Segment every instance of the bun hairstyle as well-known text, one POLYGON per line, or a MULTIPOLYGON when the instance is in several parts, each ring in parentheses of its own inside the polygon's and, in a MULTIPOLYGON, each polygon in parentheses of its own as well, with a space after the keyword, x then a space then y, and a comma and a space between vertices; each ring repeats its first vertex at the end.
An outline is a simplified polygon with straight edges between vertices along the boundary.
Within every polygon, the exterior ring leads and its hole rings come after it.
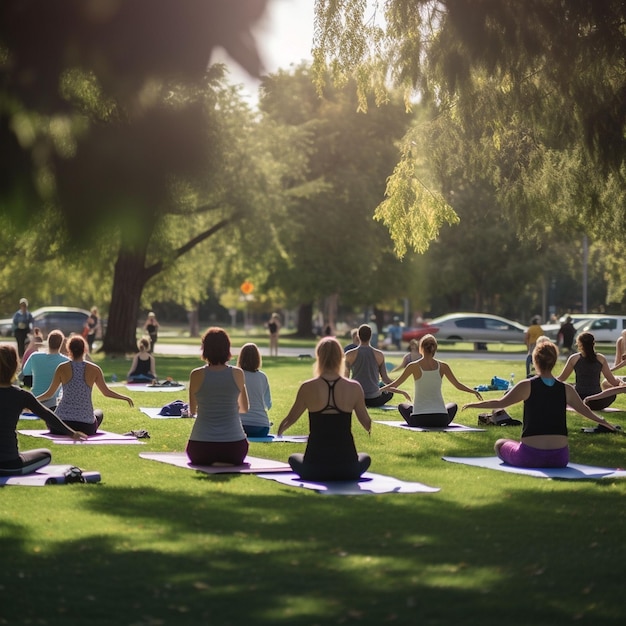
POLYGON ((420 351, 427 354, 431 355, 431 356, 435 354, 437 350, 438 344, 435 338, 432 334, 426 334, 421 338, 420 343, 420 351))

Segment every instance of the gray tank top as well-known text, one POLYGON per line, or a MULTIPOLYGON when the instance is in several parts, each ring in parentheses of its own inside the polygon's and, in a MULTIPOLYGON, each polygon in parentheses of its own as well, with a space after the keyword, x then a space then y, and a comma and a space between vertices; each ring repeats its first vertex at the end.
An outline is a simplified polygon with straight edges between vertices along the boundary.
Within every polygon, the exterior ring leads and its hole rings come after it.
POLYGON ((196 395, 197 405, 197 415, 190 436, 190 440, 209 442, 230 442, 244 440, 246 436, 242 426, 238 408, 239 389, 234 379, 232 367, 228 366, 222 370, 212 370, 208 367, 204 367, 204 379, 196 395))
POLYGON ((370 346, 359 346, 352 368, 352 378, 360 383, 366 399, 376 398, 381 395, 379 384, 380 373, 379 372, 379 366, 376 360, 374 349, 370 346))
POLYGON ((70 361, 72 369, 72 377, 67 384, 62 385, 62 395, 60 401, 56 410, 56 414, 64 421, 71 421, 82 422, 90 424, 94 422, 94 411, 92 401, 92 390, 85 381, 85 375, 86 363, 83 361, 70 361))

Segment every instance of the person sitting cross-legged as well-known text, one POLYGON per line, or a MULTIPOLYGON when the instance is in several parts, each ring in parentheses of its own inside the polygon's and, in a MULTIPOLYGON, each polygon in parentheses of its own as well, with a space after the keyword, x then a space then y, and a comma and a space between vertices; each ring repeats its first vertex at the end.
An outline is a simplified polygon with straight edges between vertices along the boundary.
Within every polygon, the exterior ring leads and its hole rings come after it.
POLYGON ((410 396, 405 392, 390 386, 391 380, 387 372, 384 353, 380 350, 371 346, 372 330, 368 324, 362 324, 358 329, 359 345, 345 353, 345 374, 347 378, 351 374, 352 379, 359 382, 364 392, 366 407, 380 407, 389 402, 395 393, 403 394, 410 401, 410 396), (380 379, 386 384, 385 390, 381 392, 380 379))
POLYGON ((556 467, 566 467, 569 461, 568 432, 566 420, 568 405, 581 415, 604 426, 607 430, 616 431, 615 426, 593 413, 589 407, 583 402, 573 386, 560 381, 554 377, 552 371, 558 359, 558 348, 551 341, 536 345, 532 355, 534 366, 539 375, 520 381, 500 399, 469 403, 463 406, 464 410, 468 408, 485 409, 502 409, 520 402, 524 403, 522 434, 520 442, 509 439, 498 439, 494 446, 497 456, 504 462, 514 466, 531 468, 556 467))

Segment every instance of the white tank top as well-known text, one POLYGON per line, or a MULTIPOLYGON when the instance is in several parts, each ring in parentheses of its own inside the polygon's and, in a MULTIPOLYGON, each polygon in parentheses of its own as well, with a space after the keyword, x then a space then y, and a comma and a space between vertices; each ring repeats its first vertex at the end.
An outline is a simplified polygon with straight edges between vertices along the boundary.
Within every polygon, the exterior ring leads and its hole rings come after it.
POLYGON ((414 393, 413 415, 447 413, 442 394, 442 380, 439 369, 439 362, 437 362, 437 370, 424 370, 420 368, 422 373, 421 377, 415 380, 414 393))

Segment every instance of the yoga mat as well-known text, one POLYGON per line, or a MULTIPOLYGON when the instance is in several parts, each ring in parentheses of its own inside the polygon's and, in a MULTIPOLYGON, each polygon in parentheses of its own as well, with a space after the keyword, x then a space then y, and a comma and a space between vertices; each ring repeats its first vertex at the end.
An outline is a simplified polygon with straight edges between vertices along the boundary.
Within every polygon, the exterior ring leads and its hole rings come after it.
POLYGON ((185 389, 185 384, 180 384, 176 386, 154 386, 143 384, 125 384, 126 388, 131 391, 148 392, 179 392, 185 389))
POLYGON ((401 428, 405 430, 417 432, 485 432, 485 429, 472 427, 460 424, 452 423, 445 427, 437 428, 433 427, 429 428, 423 427, 413 427, 409 426, 403 421, 375 421, 375 423, 401 428))
POLYGON ((277 435, 270 434, 265 437, 247 437, 249 442, 274 443, 278 443, 282 442, 289 443, 305 443, 309 440, 307 435, 292 435, 294 436, 286 435, 279 436, 277 435))
POLYGON ((24 420, 39 420, 40 418, 36 415, 34 413, 28 412, 22 412, 19 419, 24 420))
POLYGON ((234 473, 284 472, 288 472, 292 470, 287 463, 266 459, 249 456, 245 457, 245 464, 238 466, 204 466, 191 464, 185 452, 169 452, 165 453, 140 453, 139 456, 144 459, 165 463, 179 467, 188 469, 192 469, 209 474, 234 473))
POLYGON ((439 488, 430 487, 421 483, 401 481, 395 478, 368 472, 364 473, 360 480, 348 481, 329 481, 325 482, 307 481, 302 480, 297 474, 292 472, 284 474, 269 474, 259 473, 258 477, 272 480, 288 486, 309 489, 325 495, 358 495, 392 493, 431 493, 440 491, 439 488))
POLYGON ((442 460, 476 467, 526 475, 541 478, 566 479, 570 480, 616 478, 626 478, 626 471, 621 469, 606 468, 583 465, 570 462, 565 468, 523 468, 511 466, 504 463, 497 457, 448 457, 444 456, 442 460))
POLYGON ((367 406, 368 410, 379 409, 385 411, 397 411, 398 408, 397 405, 381 405, 383 406, 373 407, 368 407, 367 406))
MULTIPOLYGON (((0 486, 10 485, 33 486, 43 486, 51 484, 66 484, 64 473, 73 466, 69 465, 48 465, 31 474, 23 476, 0 476, 0 486)), ((95 483, 100 482, 101 478, 100 473, 93 471, 83 471, 82 475, 86 482, 91 483, 95 483)))
POLYGON ((18 430, 17 432, 23 435, 46 439, 52 441, 56 444, 94 445, 97 444, 142 444, 145 442, 138 441, 136 437, 104 431, 99 431, 94 435, 90 436, 86 441, 74 441, 71 436, 63 435, 56 435, 51 433, 47 430, 18 430))
POLYGON ((186 418, 182 418, 182 416, 163 415, 159 415, 159 411, 161 411, 162 407, 140 407, 140 411, 149 417, 153 419, 191 419, 187 417, 186 418))

